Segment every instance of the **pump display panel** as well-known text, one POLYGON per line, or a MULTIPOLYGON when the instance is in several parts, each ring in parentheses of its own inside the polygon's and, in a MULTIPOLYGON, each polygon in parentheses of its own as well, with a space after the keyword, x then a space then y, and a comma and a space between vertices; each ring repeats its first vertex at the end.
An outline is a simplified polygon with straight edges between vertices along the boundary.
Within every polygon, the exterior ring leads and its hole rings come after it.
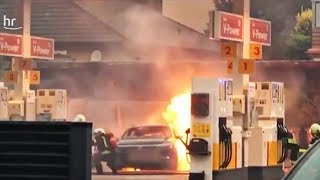
POLYGON ((207 117, 209 114, 209 94, 207 93, 195 93, 191 95, 191 114, 197 117, 207 117))

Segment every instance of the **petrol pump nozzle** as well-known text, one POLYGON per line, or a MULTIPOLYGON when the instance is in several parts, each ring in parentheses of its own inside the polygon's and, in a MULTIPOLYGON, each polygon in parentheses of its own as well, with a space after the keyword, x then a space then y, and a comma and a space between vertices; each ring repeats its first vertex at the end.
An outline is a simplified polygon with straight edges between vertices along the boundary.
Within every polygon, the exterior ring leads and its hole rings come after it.
POLYGON ((282 123, 278 122, 277 125, 277 130, 278 132, 277 137, 278 141, 281 141, 281 153, 280 157, 278 161, 279 164, 284 162, 287 156, 288 152, 288 141, 287 143, 288 133, 289 131, 288 130, 282 123))
POLYGON ((221 149, 219 150, 224 151, 224 153, 223 162, 221 163, 220 168, 225 169, 230 164, 232 157, 232 130, 229 128, 224 124, 222 124, 220 130, 220 142, 222 145, 221 149))
POLYGON ((186 135, 186 140, 184 141, 181 136, 176 136, 176 138, 180 140, 186 148, 188 151, 189 149, 188 141, 190 132, 190 128, 189 128, 185 131, 186 135))

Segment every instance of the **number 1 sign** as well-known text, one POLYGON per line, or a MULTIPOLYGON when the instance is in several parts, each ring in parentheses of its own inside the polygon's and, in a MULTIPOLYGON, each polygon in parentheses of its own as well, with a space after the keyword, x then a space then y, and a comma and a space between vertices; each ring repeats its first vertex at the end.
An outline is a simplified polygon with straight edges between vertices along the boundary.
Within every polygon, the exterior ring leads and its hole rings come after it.
POLYGON ((255 69, 255 60, 247 59, 243 59, 239 61, 238 70, 239 73, 242 74, 249 74, 254 73, 255 69))

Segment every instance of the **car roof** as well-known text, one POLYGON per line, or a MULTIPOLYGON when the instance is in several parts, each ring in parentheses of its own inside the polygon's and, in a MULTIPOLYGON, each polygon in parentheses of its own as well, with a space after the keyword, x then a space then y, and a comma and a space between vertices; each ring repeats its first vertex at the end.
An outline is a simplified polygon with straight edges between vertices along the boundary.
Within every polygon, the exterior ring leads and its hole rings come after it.
POLYGON ((150 127, 165 127, 170 128, 170 126, 166 125, 135 125, 137 126, 133 126, 127 129, 136 128, 150 127))

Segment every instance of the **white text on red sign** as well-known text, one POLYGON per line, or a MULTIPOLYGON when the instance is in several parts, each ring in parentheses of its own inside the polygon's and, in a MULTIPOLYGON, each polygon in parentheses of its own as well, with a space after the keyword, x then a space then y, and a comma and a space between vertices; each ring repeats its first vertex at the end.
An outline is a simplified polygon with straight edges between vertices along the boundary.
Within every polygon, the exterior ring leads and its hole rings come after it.
POLYGON ((48 39, 36 37, 31 37, 31 57, 34 58, 49 59, 53 59, 54 57, 54 40, 52 39, 48 39))
POLYGON ((18 35, 8 34, 4 33, 0 33, 0 55, 10 56, 14 56, 21 57, 22 55, 22 36, 18 35))
POLYGON ((271 45, 271 22, 253 18, 251 18, 250 21, 250 41, 254 43, 260 43, 264 45, 269 46, 271 45))
POLYGON ((215 37, 221 39, 231 40, 238 41, 242 41, 243 39, 243 17, 238 15, 217 11, 215 11, 215 21, 214 23, 219 27, 215 27, 215 37))

